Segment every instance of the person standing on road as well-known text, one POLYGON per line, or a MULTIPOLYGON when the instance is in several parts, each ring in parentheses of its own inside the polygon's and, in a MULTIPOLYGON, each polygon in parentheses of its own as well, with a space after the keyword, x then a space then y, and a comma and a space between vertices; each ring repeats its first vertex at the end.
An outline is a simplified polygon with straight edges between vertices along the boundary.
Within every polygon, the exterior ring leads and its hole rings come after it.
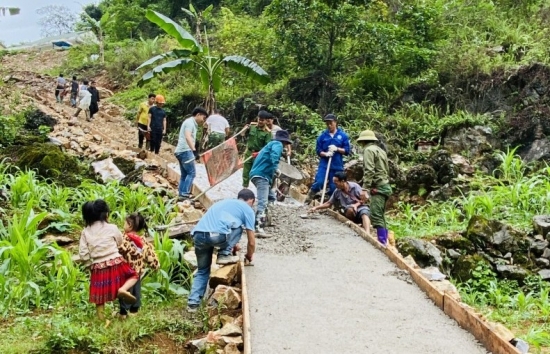
POLYGON ((88 90, 91 94, 91 102, 89 107, 90 115, 90 120, 93 119, 94 114, 96 114, 99 110, 100 95, 98 90, 96 86, 96 82, 92 80, 90 84, 90 87, 88 87, 88 90))
POLYGON ((336 189, 328 201, 321 205, 311 208, 309 212, 314 212, 318 210, 326 209, 333 205, 337 204, 337 207, 342 209, 340 212, 350 220, 356 223, 361 223, 369 236, 371 235, 370 228, 371 223, 369 218, 370 214, 370 208, 364 204, 362 196, 363 191, 360 185, 354 182, 347 181, 347 176, 345 172, 339 171, 334 174, 333 180, 336 186, 336 189))
POLYGON ((180 166, 180 180, 178 190, 178 195, 180 200, 190 199, 193 182, 196 174, 195 168, 196 150, 196 138, 198 127, 202 126, 208 115, 207 111, 201 107, 197 107, 192 112, 192 116, 184 120, 181 126, 179 134, 178 143, 175 150, 175 154, 180 166))
POLYGON ((388 239, 388 231, 385 219, 385 208, 387 200, 392 193, 392 189, 389 183, 389 166, 386 152, 377 145, 378 140, 372 130, 364 130, 356 141, 364 147, 363 156, 364 173, 363 178, 363 191, 362 198, 366 202, 369 198, 368 193, 370 193, 371 222, 377 232, 377 238, 380 243, 385 246, 388 239))
POLYGON ((158 155, 162 141, 162 137, 166 134, 166 113, 162 107, 164 106, 165 102, 164 96, 160 95, 156 95, 155 99, 156 105, 149 108, 148 115, 147 131, 150 132, 151 139, 150 142, 150 151, 158 155))
POLYGON ((208 126, 208 141, 206 146, 206 150, 209 150, 221 144, 229 137, 230 131, 230 126, 226 118, 221 115, 219 110, 214 110, 214 114, 210 115, 206 121, 206 125, 208 126))
POLYGON ((247 145, 244 157, 246 161, 243 166, 243 188, 248 188, 250 179, 250 171, 254 161, 260 150, 268 144, 272 139, 271 133, 267 125, 267 121, 272 115, 266 111, 260 110, 257 118, 257 122, 252 122, 248 127, 248 131, 246 137, 247 145))
POLYGON ((148 130, 149 109, 154 106, 156 97, 156 95, 152 93, 147 96, 148 97, 147 101, 142 102, 139 106, 136 118, 136 125, 138 129, 138 148, 142 149, 144 138, 146 141, 146 147, 147 151, 150 148, 149 139, 146 139, 146 135, 148 130))
POLYGON ((274 140, 267 144, 260 152, 254 161, 250 174, 252 183, 256 186, 258 203, 256 213, 256 231, 259 237, 262 236, 267 237, 268 235, 263 230, 266 220, 266 213, 269 195, 274 176, 281 174, 278 169, 279 161, 282 155, 284 146, 288 148, 292 143, 289 137, 289 133, 285 130, 279 130, 276 135, 274 140))
POLYGON ((337 117, 333 114, 329 114, 324 117, 327 129, 321 133, 316 142, 316 154, 320 157, 320 161, 315 178, 314 182, 311 187, 306 199, 306 204, 310 203, 318 192, 324 188, 326 174, 328 168, 328 178, 327 183, 329 196, 333 193, 336 187, 333 181, 334 174, 339 171, 344 171, 344 165, 343 156, 350 154, 350 146, 349 139, 346 133, 337 126, 337 117))
POLYGON ((71 86, 70 99, 71 107, 76 108, 77 99, 79 91, 79 86, 76 75, 72 77, 71 86))
POLYGON ((64 79, 63 74, 59 74, 59 76, 56 80, 55 87, 55 93, 56 101, 57 103, 61 103, 63 102, 63 98, 62 93, 65 89, 66 84, 67 82, 65 78, 64 79))
POLYGON ((217 264, 230 264, 239 262, 239 258, 236 254, 239 240, 245 228, 247 236, 247 251, 245 257, 251 263, 255 251, 254 212, 252 208, 255 200, 254 193, 248 189, 243 189, 238 194, 237 199, 228 199, 217 202, 209 208, 192 231, 197 262, 197 269, 188 299, 187 312, 196 312, 205 293, 209 279, 214 247, 218 248, 217 264))

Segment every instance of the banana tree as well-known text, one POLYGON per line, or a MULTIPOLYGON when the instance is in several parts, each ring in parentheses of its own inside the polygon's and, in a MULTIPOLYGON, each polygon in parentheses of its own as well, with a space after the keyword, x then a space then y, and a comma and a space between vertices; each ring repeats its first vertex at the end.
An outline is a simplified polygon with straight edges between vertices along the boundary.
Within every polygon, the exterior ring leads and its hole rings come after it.
POLYGON ((204 106, 208 112, 212 113, 216 106, 215 94, 221 86, 221 77, 224 66, 229 68, 263 85, 269 82, 269 75, 258 64, 244 57, 235 55, 225 56, 211 56, 208 46, 202 47, 195 38, 178 24, 169 18, 155 11, 147 10, 146 17, 175 39, 181 47, 156 56, 141 64, 136 70, 156 64, 160 61, 171 59, 155 67, 143 75, 137 84, 140 86, 159 75, 185 69, 195 69, 207 93, 204 106))
POLYGON ((189 5, 189 9, 182 8, 180 9, 187 14, 189 18, 189 24, 191 27, 195 27, 195 37, 201 45, 203 44, 201 32, 201 26, 204 22, 210 20, 213 8, 213 6, 211 3, 204 11, 197 11, 190 1, 189 5))
POLYGON ((104 64, 105 60, 104 43, 105 37, 104 32, 106 27, 115 17, 107 13, 103 14, 103 15, 99 21, 93 18, 84 11, 81 15, 84 22, 85 27, 93 33, 96 37, 98 41, 99 45, 100 56, 101 64, 104 64))

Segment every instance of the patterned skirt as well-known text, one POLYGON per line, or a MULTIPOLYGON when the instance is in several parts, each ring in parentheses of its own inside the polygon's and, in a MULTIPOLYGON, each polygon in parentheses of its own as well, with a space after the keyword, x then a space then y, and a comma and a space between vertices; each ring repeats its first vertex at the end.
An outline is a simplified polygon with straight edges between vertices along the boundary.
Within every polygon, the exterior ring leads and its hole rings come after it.
POLYGON ((135 271, 126 263, 122 257, 118 257, 113 259, 98 263, 91 264, 91 276, 90 293, 89 302, 97 304, 103 304, 107 302, 114 301, 117 297, 119 288, 129 279, 138 277, 135 271))

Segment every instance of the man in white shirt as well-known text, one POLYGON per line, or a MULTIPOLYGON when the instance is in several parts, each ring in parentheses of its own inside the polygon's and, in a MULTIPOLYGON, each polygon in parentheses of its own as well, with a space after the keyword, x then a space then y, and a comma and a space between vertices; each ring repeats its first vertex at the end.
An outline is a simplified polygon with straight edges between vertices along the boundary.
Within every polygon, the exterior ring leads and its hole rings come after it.
POLYGON ((223 143, 225 139, 229 137, 230 131, 230 127, 227 119, 220 114, 219 110, 214 110, 214 114, 210 115, 206 121, 206 124, 208 128, 208 140, 206 145, 206 149, 209 150, 223 143))
POLYGON ((274 123, 274 119, 275 119, 274 115, 270 114, 270 117, 266 120, 266 124, 269 129, 270 129, 272 134, 272 138, 275 139, 275 138, 277 131, 282 130, 282 128, 274 123))

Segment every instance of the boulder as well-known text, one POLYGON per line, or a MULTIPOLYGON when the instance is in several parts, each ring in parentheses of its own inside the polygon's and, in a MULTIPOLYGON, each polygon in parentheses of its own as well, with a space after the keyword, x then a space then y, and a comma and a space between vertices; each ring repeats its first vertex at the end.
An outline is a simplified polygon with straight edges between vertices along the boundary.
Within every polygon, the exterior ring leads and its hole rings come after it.
POLYGON ((423 240, 411 238, 405 238, 398 241, 397 246, 400 252, 404 257, 408 256, 412 256, 418 265, 423 268, 429 266, 435 266, 439 267, 442 263, 442 259, 441 252, 438 248, 431 243, 423 240))
POLYGON ((198 264, 197 261, 196 255, 194 251, 194 250, 186 252, 185 253, 183 257, 186 262, 190 265, 192 270, 196 269, 198 264))
POLYGON ((533 240, 531 241, 530 250, 531 250, 533 254, 540 257, 543 253, 546 248, 548 247, 549 243, 547 240, 533 240))
POLYGON ((438 184, 445 184, 450 182, 454 178, 458 175, 456 166, 454 164, 451 155, 448 151, 444 150, 439 150, 431 154, 431 155, 427 162, 434 170, 436 174, 436 179, 438 184))
POLYGON ((468 175, 472 175, 475 173, 475 169, 469 162, 466 158, 458 154, 452 154, 451 157, 452 163, 458 168, 458 172, 462 174, 468 175))
POLYGON ((496 220, 490 220, 477 215, 471 218, 468 225, 465 236, 476 246, 480 249, 494 249, 499 251, 503 254, 510 252, 514 253, 519 251, 527 253, 531 242, 519 231, 512 228, 511 227, 496 220))
POLYGON ((459 233, 455 232, 448 232, 441 235, 436 236, 436 244, 446 249, 451 249, 464 251, 471 252, 475 251, 475 247, 472 242, 468 239, 464 237, 459 233))
POLYGON ((539 161, 542 160, 546 161, 550 159, 550 141, 546 138, 542 139, 538 139, 533 141, 526 149, 522 149, 521 156, 525 162, 539 161))
POLYGON ((457 259, 462 255, 459 252, 453 249, 447 249, 447 256, 452 259, 457 259))
POLYGON ((546 248, 543 252, 542 256, 541 257, 543 258, 550 259, 550 249, 548 248, 546 248))
POLYGON ((533 217, 533 227, 536 233, 537 233, 547 238, 549 238, 550 226, 550 215, 538 215, 533 217))
POLYGON ((535 261, 537 266, 541 267, 542 268, 546 268, 550 266, 550 260, 549 260, 545 258, 537 258, 535 261))
POLYGON ((237 325, 239 324, 237 322, 236 324, 236 319, 230 316, 226 315, 218 315, 210 318, 209 323, 209 325, 213 328, 217 328, 222 327, 229 323, 233 323, 237 325))
POLYGON ((510 265, 498 264, 496 267, 496 272, 502 277, 507 279, 516 280, 520 282, 523 282, 525 278, 529 275, 529 272, 525 269, 518 265, 510 265))
POLYGON ((406 177, 408 189, 413 193, 418 193, 421 188, 423 188, 426 190, 430 190, 435 183, 436 185, 437 178, 435 170, 429 165, 421 164, 413 167, 408 171, 406 177))
POLYGON ((544 280, 550 280, 550 269, 543 269, 538 272, 539 276, 544 280))
POLYGON ((232 265, 227 265, 220 268, 215 272, 211 275, 209 283, 210 287, 214 289, 219 285, 231 285, 234 283, 236 276, 238 272, 238 264, 230 264, 232 265))
POLYGON ((451 129, 448 130, 443 140, 442 146, 452 153, 456 154, 466 152, 466 156, 479 156, 486 152, 490 152, 500 146, 499 141, 493 135, 492 129, 488 127, 478 126, 470 127, 451 129))
POLYGON ((480 264, 490 265, 481 255, 475 254, 473 255, 464 255, 458 258, 454 264, 451 273, 452 276, 462 282, 465 282, 472 278, 472 271, 480 264))

